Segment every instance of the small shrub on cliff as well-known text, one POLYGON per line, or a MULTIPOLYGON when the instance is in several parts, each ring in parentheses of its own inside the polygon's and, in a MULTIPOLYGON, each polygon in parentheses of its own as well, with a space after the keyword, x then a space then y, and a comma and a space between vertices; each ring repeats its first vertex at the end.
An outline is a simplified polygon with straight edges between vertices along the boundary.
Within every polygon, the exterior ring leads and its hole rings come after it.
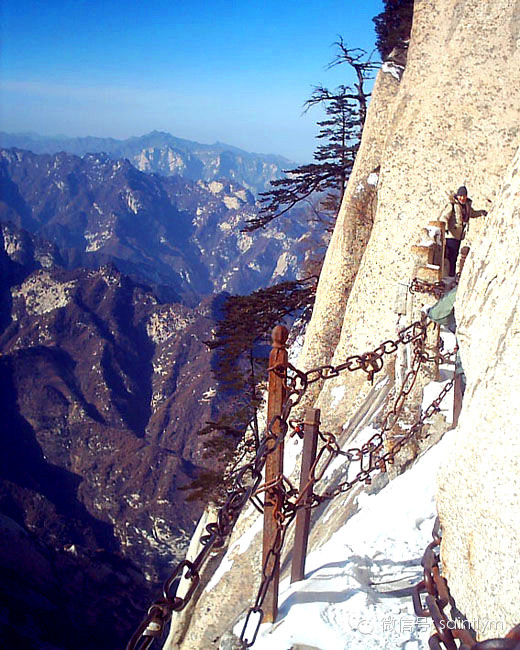
POLYGON ((406 49, 410 36, 412 24, 414 0, 384 0, 384 10, 372 20, 375 24, 375 30, 377 35, 376 46, 383 60, 387 59, 394 48, 402 49, 406 49))

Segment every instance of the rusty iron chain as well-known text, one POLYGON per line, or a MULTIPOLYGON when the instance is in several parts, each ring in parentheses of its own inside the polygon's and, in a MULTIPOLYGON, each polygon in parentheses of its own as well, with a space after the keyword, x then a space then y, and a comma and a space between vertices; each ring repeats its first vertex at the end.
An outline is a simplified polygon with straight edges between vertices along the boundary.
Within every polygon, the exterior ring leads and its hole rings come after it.
POLYGON ((316 507, 323 503, 351 490, 354 486, 361 483, 370 484, 372 480, 372 475, 379 471, 384 473, 388 464, 393 464, 397 454, 411 439, 421 435, 425 422, 434 414, 440 410, 440 404, 453 386, 453 380, 446 383, 443 387, 438 396, 421 415, 417 421, 401 437, 392 437, 392 445, 391 449, 385 449, 385 435, 395 427, 403 408, 407 396, 411 393, 422 365, 430 359, 417 345, 411 368, 405 377, 401 388, 394 400, 392 408, 388 411, 381 425, 381 429, 359 448, 350 448, 345 452, 339 451, 333 452, 329 443, 330 454, 329 464, 338 453, 347 456, 350 461, 359 462, 359 471, 352 479, 341 482, 334 490, 328 491, 320 495, 313 493, 311 507, 316 507))
POLYGON ((422 293, 432 295, 438 299, 443 296, 447 289, 446 285, 443 281, 431 282, 417 278, 414 278, 411 282, 409 286, 409 293, 422 293))
MULTIPOLYGON (((320 368, 327 368, 327 374, 321 378, 329 379, 338 375, 341 371, 345 370, 345 366, 355 360, 356 364, 354 370, 363 370, 370 376, 367 363, 373 363, 375 358, 381 360, 385 354, 391 354, 389 343, 393 344, 396 351, 399 343, 406 344, 411 342, 414 347, 414 358, 411 369, 406 376, 393 408, 385 419, 381 433, 373 436, 362 449, 351 449, 346 452, 342 452, 333 433, 318 433, 325 443, 319 451, 311 468, 308 481, 297 500, 295 505, 299 506, 302 498, 308 487, 318 482, 323 476, 330 462, 339 455, 345 456, 350 460, 362 460, 366 452, 372 458, 382 446, 384 433, 393 427, 407 396, 411 392, 422 363, 433 359, 426 354, 424 347, 427 327, 423 321, 417 321, 400 332, 396 341, 384 341, 374 352, 349 357, 344 363, 336 367, 328 365, 320 368), (390 423, 390 415, 394 415, 394 420, 390 423)), ((302 373, 296 369, 294 382, 300 380, 302 385, 306 387, 305 380, 301 378, 301 374, 309 374, 313 377, 311 383, 318 380, 314 377, 320 369, 315 368, 306 373, 302 373)), ((303 430, 303 424, 290 420, 289 424, 293 429, 293 433, 300 435, 303 430)), ((363 481, 368 482, 368 475, 380 467, 370 460, 370 468, 367 474, 363 472, 363 481)), ((298 492, 291 484, 288 477, 280 477, 289 487, 292 496, 298 492)), ((293 386, 286 385, 289 393, 294 392, 300 397, 298 389, 293 386)), ((267 489, 271 486, 266 484, 257 489, 255 495, 267 489)), ((320 504, 314 501, 313 508, 320 504)), ((336 492, 330 498, 340 493, 336 492)), ((276 367, 270 369, 277 371, 276 367)))
POLYGON ((445 611, 448 606, 453 607, 454 603, 449 591, 447 581, 442 575, 439 549, 442 539, 440 522, 437 516, 432 533, 433 541, 427 546, 421 562, 424 570, 422 580, 413 588, 412 599, 415 613, 419 618, 428 617, 432 618, 435 630, 429 641, 429 647, 433 650, 520 650, 520 625, 515 626, 504 638, 489 639, 478 642, 468 628, 468 622, 449 618, 445 611), (423 603, 423 594, 425 598, 423 603))
MULTIPOLYGON (((424 339, 427 328, 426 318, 424 314, 422 319, 411 324, 399 332, 395 340, 386 340, 373 350, 365 353, 352 355, 336 366, 325 364, 304 372, 289 363, 287 368, 293 373, 292 383, 289 387, 290 392, 300 395, 298 402, 308 386, 318 381, 331 379, 337 377, 345 371, 354 372, 362 369, 366 374, 369 380, 373 379, 374 375, 382 369, 384 364, 384 357, 395 353, 401 345, 407 345, 424 339)), ((283 374, 284 368, 276 366, 268 369, 283 374)))
MULTIPOLYGON (((386 465, 394 463, 396 455, 411 439, 419 437, 425 439, 430 435, 423 433, 424 423, 440 410, 440 405, 453 386, 454 379, 446 382, 439 394, 424 411, 416 422, 403 435, 392 437, 392 449, 385 449, 385 435, 394 428, 402 411, 406 398, 412 390, 421 367, 430 358, 417 348, 410 371, 405 377, 402 387, 394 400, 392 408, 388 411, 381 425, 381 429, 359 448, 350 448, 345 451, 341 450, 334 433, 318 431, 319 436, 324 443, 317 452, 316 458, 310 470, 308 480, 295 499, 294 504, 296 508, 302 507, 308 489, 320 482, 331 462, 340 455, 345 457, 351 462, 359 462, 360 471, 351 479, 343 481, 333 490, 321 494, 311 493, 310 507, 315 508, 323 503, 351 490, 357 484, 371 484, 373 473, 386 471, 386 465)), ((283 480, 288 487, 285 494, 290 498, 298 492, 284 475, 283 480)), ((448 356, 453 356, 454 352, 450 352, 448 356)))
POLYGON ((454 349, 449 352, 443 354, 442 350, 434 351, 434 353, 429 355, 428 361, 435 362, 441 364, 454 363, 456 357, 459 349, 457 344, 454 349))
MULTIPOLYGON (((137 628, 127 645, 125 650, 145 650, 151 646, 153 641, 162 637, 165 627, 173 613, 184 609, 197 589, 200 581, 200 571, 212 551, 223 546, 245 504, 250 500, 259 510, 263 507, 255 495, 260 487, 267 456, 277 448, 285 438, 290 426, 290 412, 302 399, 309 385, 317 381, 330 379, 344 372, 364 371, 370 381, 383 368, 385 356, 395 353, 400 345, 412 344, 423 349, 427 328, 426 319, 424 315, 420 321, 416 321, 399 332, 396 340, 386 340, 371 352, 353 355, 337 366, 326 364, 304 372, 288 363, 286 381, 287 395, 280 415, 275 416, 268 424, 265 434, 257 449, 254 459, 231 474, 232 489, 228 490, 226 501, 218 510, 216 523, 206 525, 206 534, 201 537, 202 548, 193 561, 184 560, 179 563, 173 573, 164 583, 162 594, 150 607, 146 616, 137 628), (187 592, 182 598, 175 594, 182 576, 191 582, 187 592)), ((297 506, 285 494, 282 500, 284 521, 291 521, 290 511, 295 515, 297 506)), ((369 448, 370 459, 380 447, 372 441, 363 447, 369 448)), ((286 368, 276 366, 268 369, 284 376, 286 368)), ((372 470, 364 470, 359 481, 368 479, 372 470)), ((329 447, 339 453, 337 443, 329 442, 329 447)), ((291 428, 297 433, 297 426, 291 421, 291 428)), ((323 476, 324 469, 319 471, 319 477, 323 476)), ((258 604, 257 613, 262 611, 258 604)))
POLYGON ((286 495, 282 493, 276 497, 276 502, 281 505, 280 510, 275 514, 276 524, 276 533, 272 544, 266 555, 262 571, 262 578, 257 593, 254 605, 247 612, 240 637, 240 640, 246 648, 250 647, 255 643, 264 615, 262 607, 270 585, 274 577, 277 565, 279 565, 281 553, 284 545, 286 534, 290 524, 296 516, 296 506, 287 499, 286 495), (251 639, 246 639, 245 634, 252 618, 255 614, 257 618, 251 639))
MULTIPOLYGON (((308 480, 292 503, 292 510, 287 502, 297 492, 286 477, 280 477, 277 484, 287 486, 280 498, 285 501, 285 508, 289 508, 293 516, 300 507, 315 507, 351 489, 357 484, 370 483, 372 479, 371 475, 378 470, 380 474, 386 471, 387 464, 393 463, 396 455, 404 445, 414 437, 421 436, 427 438, 422 432, 426 420, 440 410, 440 404, 454 385, 453 379, 445 384, 437 397, 425 410, 405 435, 398 439, 390 450, 383 454, 384 446, 384 434, 394 427, 401 412, 406 398, 412 390, 422 364, 430 359, 424 351, 425 331, 421 340, 415 339, 415 350, 413 363, 394 402, 393 407, 383 422, 381 432, 374 435, 360 449, 350 449, 343 453, 334 434, 318 432, 325 444, 320 449, 310 470, 308 480), (310 501, 308 490, 322 479, 329 464, 338 455, 346 456, 352 461, 360 461, 360 471, 352 480, 343 482, 333 491, 318 496, 310 490, 310 501)), ((262 597, 272 578, 267 579, 264 572, 255 603, 247 612, 239 639, 247 649, 255 643, 263 617, 263 611, 261 607, 262 597), (254 629, 245 637, 253 615, 257 617, 254 629)))
MULTIPOLYGON (((308 497, 307 490, 309 486, 319 482, 331 460, 338 455, 346 455, 352 460, 357 460, 361 462, 361 470, 352 481, 341 484, 341 489, 320 496, 312 494, 315 500, 311 502, 311 507, 315 507, 353 488, 356 484, 367 483, 371 480, 370 474, 378 469, 383 473, 386 469, 386 464, 391 463, 400 449, 413 437, 420 434, 426 420, 439 410, 440 404, 453 385, 453 381, 449 381, 443 388, 437 397, 424 412, 421 417, 412 427, 404 439, 400 439, 395 447, 378 459, 376 453, 383 447, 375 443, 375 439, 379 434, 370 439, 360 450, 341 451, 335 437, 332 433, 320 433, 320 437, 326 440, 326 444, 322 447, 310 472, 309 480, 292 503, 285 503, 285 508, 291 513, 291 517, 286 526, 290 523, 299 508, 308 507, 309 502, 304 501, 308 497), (330 452, 330 456, 316 476, 316 467, 320 461, 320 456, 325 450, 330 452), (369 468, 363 468, 363 460, 367 455, 369 459, 369 468), (359 458, 354 457, 353 451, 359 452, 359 458)), ((255 605, 249 608, 246 615, 240 637, 245 649, 250 647, 255 643, 263 617, 263 612, 261 605, 272 576, 266 575, 264 568, 263 577, 257 594, 255 605), (251 619, 256 615, 257 619, 253 630, 246 636, 251 619)), ((276 549, 276 553, 279 558, 281 550, 277 545, 278 535, 273 545, 276 549)), ((293 490, 286 490, 282 498, 288 499, 293 490)), ((283 482, 291 484, 285 476, 283 482)), ((282 533, 284 539, 287 526, 282 533)))

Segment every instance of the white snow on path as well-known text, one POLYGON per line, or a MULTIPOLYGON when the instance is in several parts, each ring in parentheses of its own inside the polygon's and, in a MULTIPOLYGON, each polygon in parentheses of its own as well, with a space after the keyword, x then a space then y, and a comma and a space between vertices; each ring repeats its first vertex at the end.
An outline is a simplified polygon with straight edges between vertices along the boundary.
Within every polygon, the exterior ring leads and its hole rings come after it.
MULTIPOLYGON (((442 389, 453 377, 455 365, 454 366, 454 358, 452 362, 445 364, 440 364, 439 368, 440 372, 440 377, 439 381, 433 381, 426 385, 423 390, 422 411, 424 412, 426 409, 440 393, 442 389)), ((446 421, 447 425, 451 425, 453 420, 454 396, 454 392, 452 389, 444 398, 440 405, 439 411, 446 421)), ((441 337, 444 344, 444 353, 451 352, 455 347, 457 343, 455 335, 442 326, 441 331, 441 337)))
MULTIPOLYGON (((420 561, 427 545, 431 540, 431 532, 436 514, 434 498, 437 470, 442 457, 446 454, 456 431, 449 431, 441 441, 422 456, 411 469, 391 482, 376 495, 361 494, 359 498, 360 510, 322 547, 308 556, 306 566, 306 579, 290 586, 287 578, 280 586, 278 623, 261 625, 253 650, 289 650, 295 644, 304 644, 320 650, 392 649, 418 650, 427 649, 431 619, 415 618, 409 589, 422 578, 420 561)), ((234 633, 240 635, 243 623, 243 619, 235 626, 234 633)))

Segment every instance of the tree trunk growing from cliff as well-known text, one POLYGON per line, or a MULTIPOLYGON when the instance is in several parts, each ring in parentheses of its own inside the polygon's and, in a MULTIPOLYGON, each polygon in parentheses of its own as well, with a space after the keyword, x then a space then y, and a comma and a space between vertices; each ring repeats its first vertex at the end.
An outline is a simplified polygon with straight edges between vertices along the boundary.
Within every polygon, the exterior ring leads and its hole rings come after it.
POLYGON ((379 67, 364 50, 358 48, 348 49, 341 37, 335 44, 339 51, 329 65, 329 68, 346 63, 355 71, 356 81, 352 86, 340 85, 333 92, 321 85, 315 87, 311 97, 304 103, 304 113, 314 106, 321 105, 325 107, 326 119, 316 122, 321 129, 316 137, 322 142, 314 152, 314 162, 289 170, 284 170, 286 177, 271 182, 272 190, 260 194, 261 208, 259 214, 247 222, 244 231, 252 231, 265 226, 274 219, 284 214, 303 201, 319 197, 319 201, 314 206, 314 212, 318 212, 320 219, 326 222, 335 220, 358 150, 365 121, 370 94, 365 89, 366 82, 372 78, 371 73, 379 67))

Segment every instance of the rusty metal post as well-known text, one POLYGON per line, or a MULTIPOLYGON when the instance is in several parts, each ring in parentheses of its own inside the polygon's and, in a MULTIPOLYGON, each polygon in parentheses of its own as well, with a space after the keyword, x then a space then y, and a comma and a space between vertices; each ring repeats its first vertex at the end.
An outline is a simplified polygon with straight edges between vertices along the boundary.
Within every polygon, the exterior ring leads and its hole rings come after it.
MULTIPOLYGON (((445 224, 440 221, 429 221, 428 227, 438 230, 438 235, 431 236, 432 245, 430 247, 430 259, 428 265, 418 267, 417 272, 417 278, 433 283, 443 280, 444 275, 445 237, 445 224)), ((440 326, 436 325, 435 327, 430 328, 427 339, 427 347, 434 350, 439 349, 440 337, 440 326)), ((432 379, 438 380, 440 375, 439 370, 439 363, 436 361, 430 374, 432 379)), ((417 254, 419 246, 413 246, 411 250, 417 254)), ((427 298, 423 298, 423 304, 427 302, 427 298)))
POLYGON ((304 436, 300 482, 300 495, 307 486, 303 502, 305 506, 297 511, 291 577, 291 583, 304 579, 306 558, 311 515, 310 500, 313 490, 313 485, 309 485, 309 474, 316 457, 318 434, 320 419, 320 409, 307 408, 306 411, 304 427, 304 436))
POLYGON ((439 229, 440 235, 439 240, 435 242, 434 251, 433 261, 432 263, 439 266, 439 280, 442 280, 444 276, 445 260, 445 223, 441 221, 430 221, 429 225, 438 229, 439 229))
POLYGON ((453 419, 452 426, 456 427, 458 423, 459 417, 462 407, 462 401, 463 397, 462 390, 462 382, 460 374, 455 374, 454 381, 454 386, 453 419))
MULTIPOLYGON (((264 614, 264 622, 275 622, 278 611, 278 595, 280 564, 278 555, 271 552, 276 539, 277 529, 277 522, 274 515, 280 510, 280 493, 277 487, 267 489, 265 495, 262 566, 266 574, 273 576, 262 606, 264 614), (266 568, 266 561, 270 563, 266 568)), ((267 414, 268 425, 276 416, 281 414, 283 405, 286 398, 286 372, 288 361, 288 354, 285 346, 288 336, 287 328, 279 325, 274 328, 272 334, 273 347, 269 359, 269 368, 277 367, 283 371, 279 374, 270 369, 269 376, 267 414)), ((267 456, 265 467, 265 478, 266 484, 273 483, 283 475, 283 461, 284 445, 282 441, 274 451, 267 456)), ((272 430, 276 434, 280 433, 279 423, 275 423, 272 430)))

